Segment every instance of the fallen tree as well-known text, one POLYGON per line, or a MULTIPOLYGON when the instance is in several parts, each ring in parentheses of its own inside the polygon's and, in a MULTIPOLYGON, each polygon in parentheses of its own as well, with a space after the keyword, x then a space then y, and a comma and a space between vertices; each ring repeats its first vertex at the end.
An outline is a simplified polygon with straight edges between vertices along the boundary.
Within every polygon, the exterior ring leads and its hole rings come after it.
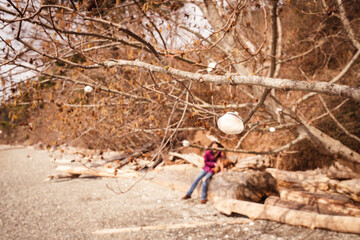
POLYGON ((360 202, 360 179, 353 179, 349 180, 345 180, 336 185, 336 190, 337 192, 345 194, 352 198, 355 201, 360 202))
POLYGON ((228 215, 235 213, 244 215, 254 220, 263 219, 287 224, 297 226, 304 226, 313 229, 318 228, 341 232, 354 233, 360 234, 360 218, 347 216, 336 216, 293 210, 286 208, 255 203, 231 199, 216 199, 214 206, 221 212, 228 215))
POLYGON ((341 181, 330 179, 326 174, 326 170, 320 170, 320 169, 309 171, 287 171, 271 168, 265 170, 270 173, 277 181, 279 189, 290 188, 300 190, 304 190, 315 193, 320 192, 340 193, 345 195, 355 201, 360 202, 360 191, 359 187, 360 179, 354 179, 341 181))
MULTIPOLYGON (((229 172, 219 173, 214 175, 209 183, 208 190, 208 198, 211 200, 218 197, 238 199, 259 202, 263 201, 267 197, 273 195, 278 195, 275 179, 268 173, 259 171, 241 172, 227 171, 229 172)), ((196 176, 199 172, 199 169, 187 164, 180 165, 173 165, 160 167, 156 168, 154 172, 149 173, 148 178, 160 184, 182 192, 187 192, 196 176)), ((195 197, 199 197, 201 193, 201 181, 192 195, 195 197)))
POLYGON ((357 128, 347 129, 342 122, 356 121, 356 115, 339 121, 335 118, 356 107, 360 99, 360 90, 357 84, 357 76, 350 70, 357 67, 360 48, 357 34, 358 26, 354 23, 360 16, 357 11, 350 11, 352 3, 340 0, 329 3, 324 1, 305 4, 301 1, 266 1, 262 6, 250 1, 236 1, 226 4, 218 4, 214 1, 159 1, 155 3, 104 1, 96 7, 88 1, 55 1, 33 4, 27 1, 16 2, 8 0, 8 6, 0 5, 2 20, 8 27, 3 34, 4 52, 1 65, 11 70, 1 71, 2 90, 8 111, 9 123, 27 125, 30 133, 39 125, 24 116, 24 121, 20 121, 18 107, 32 107, 35 118, 49 119, 44 128, 54 129, 54 134, 48 134, 49 141, 76 142, 81 139, 93 148, 100 147, 125 150, 137 148, 147 142, 155 142, 158 148, 152 160, 158 163, 162 160, 158 156, 165 148, 177 148, 176 139, 184 138, 180 131, 188 133, 195 130, 208 130, 219 133, 216 127, 216 121, 224 111, 238 111, 245 123, 245 133, 232 151, 260 154, 278 153, 300 144, 303 140, 310 141, 316 150, 331 156, 356 172, 360 172, 360 157, 355 146, 342 138, 336 139, 319 124, 313 122, 328 116, 348 138, 358 144, 359 139, 354 132, 357 128), (260 132, 283 146, 271 151, 238 148, 241 141, 251 138, 252 132, 260 132), (297 21, 281 26, 281 20, 295 16, 297 21), (330 17, 336 23, 337 29, 333 35, 331 24, 327 24, 330 17), (278 142, 275 136, 280 130, 287 138, 278 142), (309 23, 299 30, 295 25, 304 19, 309 23), (334 43, 339 47, 334 54, 327 46, 334 43), (37 114, 47 109, 48 118, 37 114), (278 131, 273 135, 268 131, 270 126, 278 131), (25 79, 16 76, 23 72, 27 73, 25 79), (289 34, 281 35, 282 26, 289 34), (191 9, 196 12, 197 21, 191 9), (320 30, 325 35, 317 35, 320 30), (286 42, 292 45, 281 46, 286 42))
POLYGON ((75 175, 78 176, 82 175, 86 176, 105 177, 129 177, 138 176, 139 174, 138 172, 131 170, 119 170, 115 168, 109 168, 103 167, 91 168, 83 166, 73 166, 61 165, 56 168, 56 171, 61 172, 67 173, 71 175, 75 175))
POLYGON ((234 199, 250 201, 255 202, 260 202, 264 201, 268 197, 274 195, 278 195, 276 180, 269 173, 261 171, 254 171, 240 172, 230 171, 223 173, 219 173, 215 175, 209 184, 208 191, 208 195, 209 199, 214 199, 217 197, 229 199, 234 199))
POLYGON ((262 171, 271 166, 270 159, 270 157, 266 155, 258 155, 254 156, 246 158, 238 159, 236 164, 235 165, 232 169, 235 171, 241 171, 254 170, 258 170, 262 171))
POLYGON ((204 163, 204 157, 198 155, 194 153, 182 154, 174 152, 169 152, 170 156, 178 158, 183 159, 189 163, 192 164, 197 167, 203 167, 204 163))
POLYGON ((335 186, 338 182, 337 180, 333 180, 328 178, 323 170, 320 169, 304 171, 289 171, 281 170, 273 168, 267 168, 266 171, 270 173, 277 181, 279 188, 289 188, 306 190, 312 192, 331 191, 335 191, 335 186))
POLYGON ((306 192, 302 192, 288 189, 281 189, 280 192, 280 200, 288 201, 287 205, 290 209, 292 204, 296 205, 296 203, 313 207, 315 211, 318 210, 323 212, 328 211, 345 215, 360 217, 360 205, 352 203, 347 197, 341 195, 321 194, 315 194, 306 192))
POLYGON ((338 162, 335 162, 334 164, 330 166, 326 174, 329 178, 334 179, 342 180, 349 179, 360 178, 360 174, 353 172, 350 168, 343 165, 338 162))
MULTIPOLYGON (((292 185, 299 187, 301 182, 304 186, 313 182, 313 185, 319 185, 320 182, 328 179, 324 173, 320 174, 320 170, 304 172, 290 172, 273 169, 268 169, 269 172, 249 170, 241 172, 234 171, 232 170, 214 175, 209 184, 208 193, 208 199, 214 202, 215 207, 222 212, 226 214, 236 213, 245 215, 252 219, 265 219, 293 225, 303 226, 313 228, 323 228, 335 231, 354 233, 360 233, 358 227, 353 227, 359 222, 360 210, 359 205, 354 203, 350 198, 340 194, 326 193, 323 190, 322 193, 301 192, 293 189, 281 189, 278 193, 276 179, 285 179, 291 188, 292 185), (252 202, 263 202, 265 199, 265 205, 252 202), (275 178, 269 173, 274 173, 275 178)), ((145 179, 150 180, 162 185, 185 193, 189 188, 193 180, 199 171, 199 167, 195 167, 190 164, 182 164, 180 165, 160 166, 144 175, 145 179)), ((114 177, 130 177, 139 176, 139 172, 132 170, 117 169, 101 166, 103 167, 90 168, 74 164, 73 166, 65 165, 58 166, 57 170, 67 173, 66 177, 86 175, 87 176, 114 177)), ((201 192, 201 183, 194 192, 193 197, 199 197, 201 192)), ((246 166, 249 162, 254 163, 248 159, 246 166)), ((117 164, 112 161, 111 164, 117 164)), ((335 180, 330 181, 340 182, 335 180)))
POLYGON ((270 196, 270 197, 266 199, 264 205, 275 206, 289 209, 307 212, 311 212, 320 214, 335 215, 348 215, 337 212, 330 210, 332 209, 328 209, 325 207, 323 208, 312 204, 312 205, 305 204, 291 201, 282 199, 278 197, 274 196, 270 196))

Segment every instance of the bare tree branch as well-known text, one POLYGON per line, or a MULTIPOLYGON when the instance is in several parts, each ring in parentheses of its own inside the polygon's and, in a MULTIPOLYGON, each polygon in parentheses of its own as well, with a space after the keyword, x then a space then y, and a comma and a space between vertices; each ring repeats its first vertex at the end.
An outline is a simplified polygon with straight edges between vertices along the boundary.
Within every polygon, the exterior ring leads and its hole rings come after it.
POLYGON ((244 125, 245 124, 249 121, 252 116, 257 110, 258 108, 262 106, 266 98, 270 92, 271 90, 270 88, 266 88, 264 91, 263 95, 262 96, 256 105, 252 108, 250 112, 247 116, 244 121, 244 125))
MULTIPOLYGON (((330 114, 329 113, 329 112, 325 112, 327 113, 321 114, 321 115, 316 117, 309 120, 308 122, 311 123, 324 117, 330 114)), ((336 107, 331 110, 330 112, 337 110, 338 109, 344 104, 350 100, 348 99, 346 99, 336 107)))
POLYGON ((270 59, 270 70, 268 76, 269 77, 273 77, 275 72, 276 66, 276 62, 277 42, 278 35, 277 24, 277 7, 278 1, 276 0, 271 0, 271 12, 270 17, 271 15, 272 36, 271 48, 270 59))
MULTIPOLYGON (((328 82, 330 83, 334 83, 341 79, 346 73, 357 59, 358 58, 360 54, 360 50, 358 50, 353 56, 351 59, 338 75, 328 82)), ((318 93, 313 92, 305 95, 296 101, 297 102, 293 105, 293 109, 296 109, 296 105, 297 107, 298 105, 311 97, 316 95, 318 93)))
POLYGON ((344 6, 344 2, 341 0, 337 0, 337 2, 339 6, 340 14, 342 22, 347 32, 350 39, 355 47, 359 50, 360 50, 360 43, 355 37, 355 35, 350 25, 350 23, 347 17, 346 18, 346 14, 344 6))
POLYGON ((221 151, 238 153, 257 154, 263 155, 268 154, 272 154, 281 152, 287 149, 305 139, 306 139, 306 135, 304 134, 300 134, 297 138, 287 144, 273 150, 267 151, 259 151, 243 150, 239 149, 219 148, 210 148, 202 146, 191 144, 188 146, 191 147, 198 148, 204 150, 212 150, 221 151))
POLYGON ((251 132, 259 126, 259 124, 256 124, 250 128, 240 139, 237 144, 235 148, 236 149, 240 148, 241 144, 251 132))
POLYGON ((360 142, 360 138, 352 134, 338 121, 329 109, 325 101, 321 96, 322 95, 318 95, 318 96, 327 112, 330 116, 331 118, 342 131, 348 136, 354 139, 359 142, 360 142))
POLYGON ((250 76, 243 76, 235 75, 221 76, 188 72, 181 70, 168 67, 165 68, 138 61, 116 60, 112 61, 106 61, 103 63, 106 67, 125 66, 134 66, 144 68, 156 72, 163 73, 185 78, 196 81, 203 82, 208 82, 220 85, 224 84, 243 85, 254 85, 274 88, 283 90, 306 91, 322 93, 330 95, 334 95, 351 98, 355 101, 360 102, 360 89, 343 85, 339 85, 325 82, 310 82, 294 80, 264 77, 252 75, 250 76))

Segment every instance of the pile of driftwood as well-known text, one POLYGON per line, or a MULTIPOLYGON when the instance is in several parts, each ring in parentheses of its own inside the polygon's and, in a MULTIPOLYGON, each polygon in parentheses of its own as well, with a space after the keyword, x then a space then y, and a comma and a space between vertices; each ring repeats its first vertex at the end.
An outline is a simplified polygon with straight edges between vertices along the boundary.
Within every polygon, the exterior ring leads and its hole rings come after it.
MULTIPOLYGON (((255 156, 244 159, 234 159, 234 166, 231 170, 219 173, 214 176, 209 185, 208 196, 218 210, 226 214, 236 213, 247 216, 252 219, 265 219, 293 225, 303 226, 313 228, 323 228, 336 231, 354 233, 360 233, 360 175, 337 163, 328 169, 324 170, 319 169, 308 171, 301 171, 291 172, 271 168, 270 159, 265 156, 255 156)), ((157 165, 161 161, 151 161, 147 153, 153 147, 148 145, 135 152, 109 155, 103 154, 96 159, 89 159, 83 158, 83 162, 79 161, 68 161, 64 164, 60 160, 56 169, 62 173, 53 178, 74 177, 85 175, 107 177, 138 176, 138 170, 157 165)), ((168 159, 169 165, 162 164, 148 174, 146 178, 185 193, 203 165, 203 157, 193 153, 185 154, 170 152, 168 159)), ((193 193, 193 197, 200 196, 202 186, 198 186, 197 190, 193 193)))
POLYGON ((57 174, 48 176, 48 179, 60 180, 70 178, 76 178, 81 176, 104 177, 121 177, 138 176, 138 170, 146 168, 152 168, 157 165, 159 161, 151 161, 150 157, 147 153, 152 149, 152 144, 147 144, 138 150, 133 152, 124 153, 114 152, 106 152, 83 149, 70 149, 67 156, 63 149, 61 152, 60 157, 54 157, 53 162, 56 166, 57 174))
MULTIPOLYGON (((341 232, 360 233, 360 175, 353 172, 348 168, 337 163, 325 170, 318 169, 309 171, 287 171, 270 168, 270 159, 265 156, 254 156, 249 158, 238 160, 236 164, 231 171, 215 175, 209 185, 208 195, 217 209, 226 214, 236 213, 247 216, 252 219, 264 219, 288 224, 313 228, 322 228, 341 232)), ((193 165, 200 166, 201 155, 172 153, 173 157, 185 159, 193 165)), ((181 176, 188 174, 190 169, 184 171, 164 169, 158 171, 158 176, 166 170, 168 176, 173 176, 177 173, 181 176)), ((181 183, 181 179, 176 179, 178 190, 186 191, 187 186, 181 183)), ((167 177, 159 180, 163 183, 174 182, 167 177)))

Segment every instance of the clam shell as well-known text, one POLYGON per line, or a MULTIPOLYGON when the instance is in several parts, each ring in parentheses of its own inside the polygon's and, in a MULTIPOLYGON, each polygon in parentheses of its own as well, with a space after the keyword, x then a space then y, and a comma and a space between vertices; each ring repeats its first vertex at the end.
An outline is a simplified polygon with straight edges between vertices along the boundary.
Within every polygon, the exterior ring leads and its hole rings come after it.
POLYGON ((217 124, 220 130, 225 133, 228 134, 237 134, 241 133, 244 129, 244 124, 242 119, 238 114, 237 112, 228 112, 218 119, 217 124))

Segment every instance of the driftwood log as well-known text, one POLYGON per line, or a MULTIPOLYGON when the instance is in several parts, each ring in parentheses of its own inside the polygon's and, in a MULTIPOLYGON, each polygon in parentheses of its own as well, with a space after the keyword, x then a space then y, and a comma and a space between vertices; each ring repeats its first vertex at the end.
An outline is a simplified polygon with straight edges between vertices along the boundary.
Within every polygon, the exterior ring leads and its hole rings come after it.
MULTIPOLYGON (((134 170, 129 169, 125 170, 119 169, 121 168, 133 160, 137 164, 135 158, 139 157, 143 154, 149 151, 153 145, 152 143, 145 145, 138 150, 130 154, 117 154, 113 156, 109 157, 105 157, 96 161, 96 158, 91 160, 95 162, 90 162, 82 163, 85 161, 79 160, 78 161, 72 160, 71 162, 67 161, 67 165, 58 165, 55 170, 62 173, 53 176, 49 176, 48 179, 74 178, 69 176, 77 176, 83 175, 87 176, 104 177, 127 177, 138 176, 138 173, 134 170)), ((159 164, 158 162, 154 162, 153 164, 159 164)), ((136 166, 136 169, 141 168, 136 166)), ((61 162, 61 160, 57 162, 61 162)))
POLYGON ((349 197, 356 202, 360 202, 360 179, 356 179, 340 181, 331 179, 329 179, 325 173, 319 169, 315 170, 307 171, 297 171, 293 172, 269 168, 265 170, 271 174, 277 181, 279 189, 288 188, 311 192, 323 192, 338 193, 343 194, 349 197))
POLYGON ((300 204, 314 207, 319 210, 319 213, 326 213, 326 211, 330 211, 334 213, 353 216, 360 217, 360 204, 356 204, 352 203, 348 197, 340 195, 320 194, 315 194, 306 192, 296 191, 287 189, 283 189, 279 191, 281 200, 288 201, 296 204, 300 204))
POLYGON ((199 155, 194 153, 182 154, 174 152, 169 152, 170 156, 182 159, 186 161, 191 164, 192 164, 197 167, 203 167, 204 165, 204 157, 203 157, 199 155))
POLYGON ((336 185, 336 191, 339 193, 345 194, 355 201, 360 202, 360 179, 353 179, 351 180, 345 180, 336 185))
POLYGON ((214 206, 221 212, 228 215, 235 213, 241 214, 247 216, 252 219, 261 219, 279 222, 291 225, 308 227, 312 229, 317 228, 327 229, 334 231, 360 234, 360 218, 348 216, 335 216, 295 210, 276 206, 264 205, 262 204, 232 199, 216 199, 214 206))
POLYGON ((325 207, 321 207, 314 205, 310 205, 296 202, 282 199, 276 196, 271 196, 266 199, 264 204, 267 205, 276 206, 290 209, 308 212, 313 212, 321 214, 336 215, 347 215, 336 212, 332 211, 329 209, 325 207))
POLYGON ((280 198, 285 199, 293 201, 297 201, 300 203, 311 204, 314 202, 322 202, 332 204, 351 204, 354 202, 347 196, 342 194, 334 193, 314 193, 303 191, 298 191, 291 189, 281 189, 280 192, 280 198))
POLYGON ((358 173, 353 172, 350 168, 341 164, 337 162, 336 162, 331 166, 330 166, 326 174, 329 178, 334 179, 342 180, 349 179, 360 178, 360 174, 358 173))
MULTIPOLYGON (((211 200, 217 197, 240 199, 259 202, 267 196, 273 195, 277 195, 278 193, 276 189, 276 180, 269 173, 257 171, 247 172, 239 172, 227 171, 229 172, 219 173, 214 175, 209 183, 208 192, 208 198, 211 200)), ((148 179, 156 182, 160 184, 185 193, 188 191, 193 181, 200 170, 188 164, 181 165, 174 165, 159 167, 149 174, 148 179)), ((201 183, 200 181, 197 188, 192 195, 195 197, 199 197, 201 193, 201 183)))
POLYGON ((232 169, 235 171, 240 171, 255 170, 259 170, 263 171, 264 170, 268 167, 270 167, 270 157, 265 155, 258 155, 254 156, 242 159, 239 159, 236 164, 232 169))
POLYGON ((279 188, 290 188, 304 190, 311 192, 324 192, 322 191, 334 192, 336 191, 335 186, 340 182, 336 180, 332 180, 327 177, 325 173, 318 169, 317 170, 301 171, 290 171, 280 170, 273 168, 267 168, 266 171, 270 173, 277 181, 279 188))
POLYGON ((105 163, 105 164, 116 161, 120 161, 119 162, 116 168, 120 168, 130 162, 132 159, 140 157, 143 154, 147 152, 149 152, 153 145, 154 144, 150 143, 145 145, 138 150, 129 155, 122 154, 115 156, 112 157, 108 159, 104 159, 105 163))
POLYGON ((110 168, 102 167, 94 168, 90 168, 82 166, 77 166, 59 165, 61 166, 57 166, 56 171, 62 172, 73 175, 79 175, 102 177, 129 177, 138 176, 138 173, 134 171, 127 171, 110 168))
POLYGON ((228 171, 228 172, 216 174, 211 181, 209 185, 208 191, 208 195, 209 199, 214 199, 215 197, 219 197, 223 198, 245 200, 255 202, 259 202, 264 201, 266 197, 274 195, 278 195, 276 180, 269 173, 261 171, 236 172, 232 171, 228 171))

